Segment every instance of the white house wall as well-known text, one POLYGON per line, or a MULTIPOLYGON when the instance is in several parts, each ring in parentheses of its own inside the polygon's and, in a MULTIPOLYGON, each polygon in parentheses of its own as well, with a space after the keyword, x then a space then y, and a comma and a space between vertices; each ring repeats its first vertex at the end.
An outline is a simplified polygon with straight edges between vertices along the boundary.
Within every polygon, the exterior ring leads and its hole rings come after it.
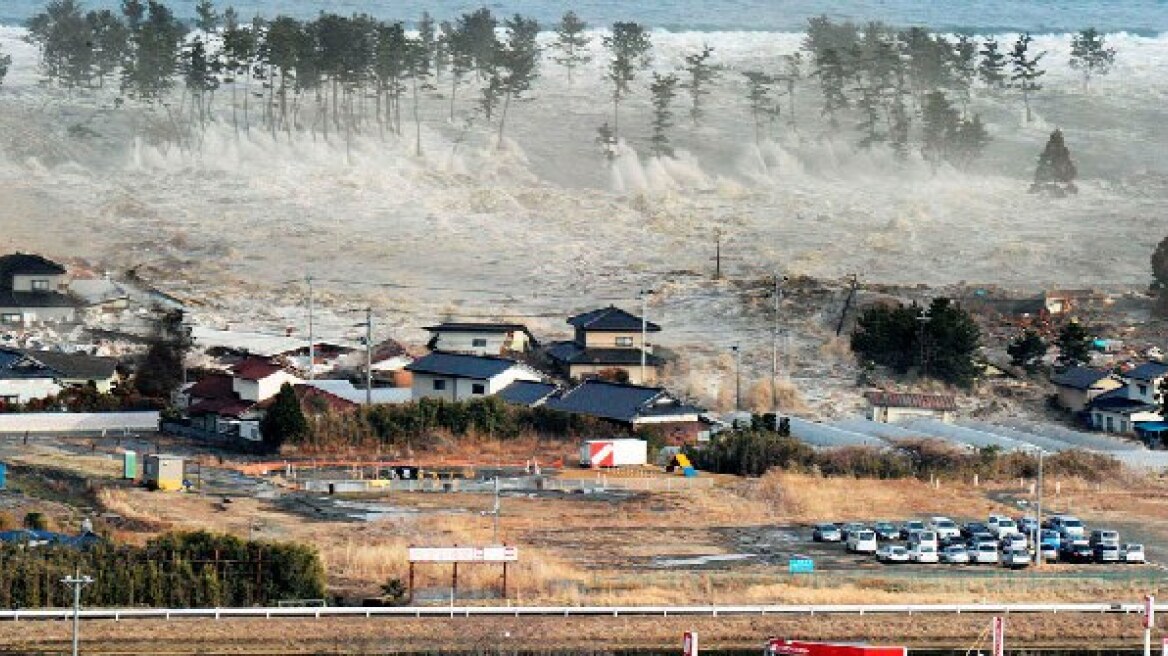
POLYGON ((15 397, 16 402, 23 403, 58 395, 63 388, 52 379, 35 378, 37 379, 12 379, 0 380, 0 399, 15 397))
POLYGON ((1164 378, 1159 378, 1153 381, 1131 380, 1128 386, 1128 398, 1139 400, 1149 404, 1159 405, 1161 396, 1159 391, 1159 387, 1164 378))
POLYGON ((233 390, 241 399, 256 402, 262 402, 276 395, 285 383, 294 385, 302 382, 299 378, 283 371, 278 371, 258 381, 243 379, 237 377, 233 378, 232 386, 233 390))
POLYGON ((13 276, 13 291, 41 291, 58 292, 67 290, 68 286, 63 275, 27 275, 17 274, 13 276), (47 289, 34 289, 33 284, 34 281, 47 281, 47 289))
POLYGON ((543 380, 542 376, 536 372, 525 367, 515 366, 488 380, 484 379, 458 378, 419 372, 413 372, 412 395, 415 400, 423 398, 435 398, 453 401, 460 401, 483 396, 494 395, 513 382, 521 380, 526 381, 539 382, 543 380), (433 384, 437 380, 445 380, 445 390, 435 390, 433 384), (475 385, 481 385, 484 390, 480 393, 475 393, 475 385))

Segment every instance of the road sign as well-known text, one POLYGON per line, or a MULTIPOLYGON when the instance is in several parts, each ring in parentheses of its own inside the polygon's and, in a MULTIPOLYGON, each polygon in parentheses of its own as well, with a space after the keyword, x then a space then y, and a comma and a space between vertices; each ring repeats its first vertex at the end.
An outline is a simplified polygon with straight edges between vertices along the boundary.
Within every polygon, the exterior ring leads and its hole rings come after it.
POLYGON ((1150 629, 1154 627, 1155 623, 1155 599, 1153 595, 1147 595, 1145 598, 1145 605, 1143 623, 1143 627, 1146 629, 1150 629))
POLYGON ((814 560, 809 558, 793 558, 789 560, 788 567, 790 574, 809 574, 815 572, 815 567, 814 560))
POLYGON ((408 561, 416 563, 485 563, 514 562, 518 560, 518 547, 410 547, 408 551, 408 561))
POLYGON ((683 656, 699 656, 698 637, 698 632, 689 631, 684 633, 683 642, 683 656))
POLYGON ((1005 646, 1005 631, 1004 618, 999 616, 993 618, 993 656, 1004 656, 1005 646))

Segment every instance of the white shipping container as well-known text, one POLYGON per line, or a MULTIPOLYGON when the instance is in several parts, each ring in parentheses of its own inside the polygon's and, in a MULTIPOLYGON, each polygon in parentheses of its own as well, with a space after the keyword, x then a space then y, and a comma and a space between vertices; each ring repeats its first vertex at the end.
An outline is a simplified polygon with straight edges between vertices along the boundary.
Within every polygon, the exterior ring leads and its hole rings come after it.
POLYGON ((581 466, 593 468, 639 466, 647 464, 648 447, 645 440, 626 438, 624 439, 594 440, 587 441, 582 445, 580 462, 581 466))

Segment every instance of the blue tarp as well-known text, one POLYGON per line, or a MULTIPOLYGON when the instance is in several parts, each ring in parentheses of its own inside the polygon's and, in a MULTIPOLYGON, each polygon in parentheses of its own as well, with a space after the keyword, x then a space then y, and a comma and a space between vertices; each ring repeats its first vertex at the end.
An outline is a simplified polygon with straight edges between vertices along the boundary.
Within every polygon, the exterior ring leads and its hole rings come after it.
POLYGON ((0 542, 8 544, 24 544, 36 546, 46 545, 55 546, 64 546, 76 548, 87 548, 101 542, 102 538, 92 533, 86 533, 74 536, 47 531, 21 529, 16 530, 0 532, 0 542))

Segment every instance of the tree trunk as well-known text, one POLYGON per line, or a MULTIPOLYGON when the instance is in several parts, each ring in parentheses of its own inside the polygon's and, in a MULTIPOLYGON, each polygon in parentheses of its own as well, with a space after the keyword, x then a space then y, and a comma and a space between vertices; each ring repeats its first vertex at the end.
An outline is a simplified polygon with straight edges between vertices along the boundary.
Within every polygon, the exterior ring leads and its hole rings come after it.
POLYGON ((455 103, 457 90, 459 82, 459 75, 456 73, 452 73, 451 97, 449 119, 452 124, 455 119, 455 103))
POLYGON ((511 93, 507 92, 505 95, 503 107, 501 112, 497 138, 497 149, 501 150, 503 146, 504 129, 509 107, 511 100, 511 93))
POLYGON ((420 101, 418 83, 416 75, 413 79, 413 110, 416 132, 416 156, 422 157, 422 147, 420 131, 421 125, 419 106, 420 101))

